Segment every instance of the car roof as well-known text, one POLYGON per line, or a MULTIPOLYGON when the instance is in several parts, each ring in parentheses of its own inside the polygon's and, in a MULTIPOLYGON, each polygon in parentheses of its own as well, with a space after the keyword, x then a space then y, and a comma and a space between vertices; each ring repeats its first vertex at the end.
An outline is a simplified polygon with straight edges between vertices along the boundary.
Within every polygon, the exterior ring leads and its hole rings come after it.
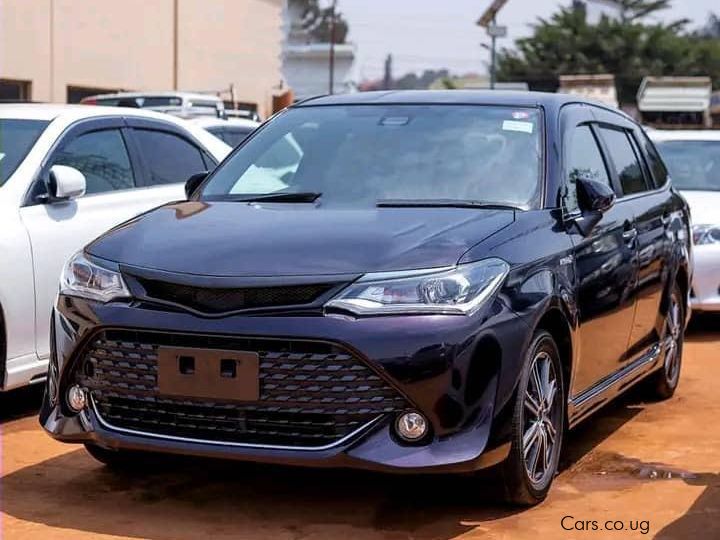
POLYGON ((233 118, 225 119, 207 116, 193 118, 189 121, 203 128, 214 127, 235 126, 254 129, 260 126, 260 123, 248 119, 238 118, 233 118))
POLYGON ((179 123, 176 117, 144 109, 74 104, 52 104, 21 103, 17 104, 0 104, 0 118, 34 119, 51 121, 60 118, 71 121, 87 118, 106 116, 119 116, 149 118, 179 123))
POLYGON ((711 130, 707 129, 703 130, 658 130, 656 129, 648 131, 648 135, 654 140, 659 142, 664 141, 720 141, 720 130, 711 130))
POLYGON ((161 91, 142 91, 138 92, 123 92, 100 94, 87 97, 98 99, 121 98, 150 97, 177 97, 198 100, 210 100, 219 102, 223 101, 217 96, 209 94, 186 92, 161 91))
POLYGON ((221 160, 230 152, 231 148, 226 144, 198 126, 174 116, 143 109, 89 105, 61 104, 37 104, 33 103, 7 104, 0 103, 0 118, 6 119, 44 120, 49 122, 58 123, 63 128, 80 120, 99 117, 130 117, 150 119, 173 124, 185 131, 190 133, 203 144, 205 148, 213 154, 216 159, 221 160))
POLYGON ((297 107, 331 105, 346 105, 365 104, 369 105, 396 104, 461 104, 500 105, 532 107, 539 106, 558 109, 568 103, 587 103, 618 112, 627 116, 619 110, 609 108, 606 104, 574 95, 567 94, 524 91, 492 90, 402 90, 400 91, 378 91, 322 96, 305 100, 293 105, 297 107))

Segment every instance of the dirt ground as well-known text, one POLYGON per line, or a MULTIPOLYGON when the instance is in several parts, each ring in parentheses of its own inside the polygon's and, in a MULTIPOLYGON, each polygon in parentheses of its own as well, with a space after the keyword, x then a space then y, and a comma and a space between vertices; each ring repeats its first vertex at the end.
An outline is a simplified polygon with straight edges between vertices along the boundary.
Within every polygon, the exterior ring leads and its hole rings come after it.
POLYGON ((50 539, 145 538, 159 540, 214 538, 291 540, 308 539, 529 539, 638 538, 720 540, 720 319, 702 319, 688 334, 681 385, 674 399, 664 403, 644 403, 638 391, 589 420, 566 440, 562 470, 546 503, 526 511, 498 505, 491 500, 485 480, 445 477, 399 477, 344 471, 321 471, 190 460, 172 463, 153 473, 113 474, 92 460, 80 447, 58 444, 42 433, 34 414, 41 396, 36 389, 0 396, 0 539, 50 539))

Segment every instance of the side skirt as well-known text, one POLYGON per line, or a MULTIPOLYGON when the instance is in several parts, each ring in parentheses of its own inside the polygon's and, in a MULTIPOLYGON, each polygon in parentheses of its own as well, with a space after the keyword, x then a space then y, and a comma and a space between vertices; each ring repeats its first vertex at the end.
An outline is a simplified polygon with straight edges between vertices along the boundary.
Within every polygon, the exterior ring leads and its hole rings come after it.
POLYGON ((647 352, 619 370, 600 381, 595 385, 570 399, 568 405, 568 411, 569 427, 574 427, 616 397, 661 366, 661 359, 664 348, 660 343, 656 343, 647 352))

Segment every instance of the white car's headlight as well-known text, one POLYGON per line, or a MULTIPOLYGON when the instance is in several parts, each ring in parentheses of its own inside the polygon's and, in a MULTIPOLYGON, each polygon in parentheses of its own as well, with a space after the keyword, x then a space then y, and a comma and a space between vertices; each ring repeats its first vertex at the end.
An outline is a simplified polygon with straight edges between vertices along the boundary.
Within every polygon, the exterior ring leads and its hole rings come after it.
POLYGON ((720 226, 716 225, 693 225, 692 229, 693 231, 693 240, 695 245, 720 244, 720 226))
POLYGON ((448 314, 471 315, 479 309, 497 290, 506 278, 510 267, 504 260, 493 258, 473 263, 465 264, 441 271, 434 269, 396 273, 366 274, 325 304, 327 308, 341 309, 360 315, 419 314, 448 314))
POLYGON ((108 302, 115 299, 131 297, 130 293, 120 273, 102 267, 92 262, 80 251, 70 258, 66 264, 61 276, 60 285, 60 293, 72 296, 76 296, 104 302, 108 302))

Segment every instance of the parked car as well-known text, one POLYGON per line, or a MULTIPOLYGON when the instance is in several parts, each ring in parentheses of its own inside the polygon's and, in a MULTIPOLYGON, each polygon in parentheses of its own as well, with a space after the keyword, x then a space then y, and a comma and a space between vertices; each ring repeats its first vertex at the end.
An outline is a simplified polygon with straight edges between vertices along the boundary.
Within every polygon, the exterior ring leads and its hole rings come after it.
POLYGON ((226 145, 199 128, 172 117, 145 111, 99 107, 20 104, 0 106, 0 245, 5 263, 0 266, 0 390, 7 390, 44 380, 48 364, 50 315, 57 292, 57 282, 65 261, 79 248, 107 229, 149 209, 184 196, 182 182, 194 173, 212 169, 231 150, 226 145))
POLYGON ((691 266, 687 204, 672 187, 654 147, 630 117, 603 106, 556 94, 455 91, 370 93, 320 98, 298 104, 268 122, 205 180, 195 177, 186 186, 190 200, 166 205, 115 228, 87 246, 66 264, 55 309, 52 366, 40 419, 46 431, 59 441, 83 443, 94 457, 110 465, 138 463, 133 451, 168 452, 310 466, 343 466, 395 472, 469 472, 497 464, 502 470, 507 498, 517 503, 535 504, 544 498, 556 473, 563 434, 625 390, 644 379, 657 398, 672 397, 679 380, 691 266), (293 167, 287 165, 287 146, 300 148, 293 167))
POLYGON ((169 92, 123 92, 90 96, 82 99, 81 104, 92 105, 114 106, 147 109, 174 115, 183 118, 190 118, 200 116, 209 116, 219 118, 225 118, 225 110, 224 103, 219 97, 209 94, 182 92, 169 92))
POLYGON ((242 142, 254 131, 261 125, 259 123, 252 120, 242 119, 230 119, 224 120, 219 118, 205 117, 199 117, 192 120, 192 122, 224 141, 225 143, 234 148, 242 142))
POLYGON ((693 233, 695 248, 693 285, 691 291, 691 304, 694 311, 720 312, 720 132, 708 130, 678 131, 653 130, 649 135, 656 143, 670 171, 673 183, 687 200, 690 206, 693 224, 693 233))

